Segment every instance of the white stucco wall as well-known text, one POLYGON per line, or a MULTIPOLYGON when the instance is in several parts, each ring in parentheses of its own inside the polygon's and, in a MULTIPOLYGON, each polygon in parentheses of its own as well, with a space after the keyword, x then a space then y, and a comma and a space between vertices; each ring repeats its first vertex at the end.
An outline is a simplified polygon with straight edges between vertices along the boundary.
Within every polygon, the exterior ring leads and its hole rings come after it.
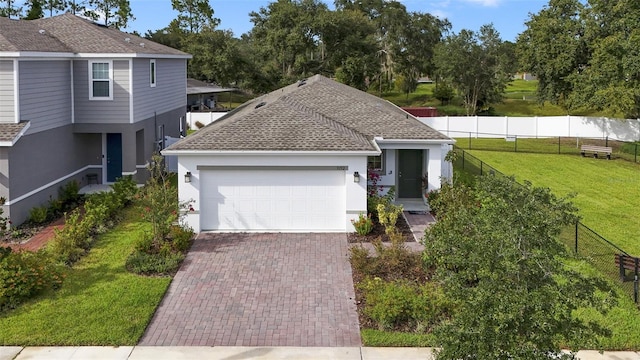
MULTIPOLYGON (((345 172, 345 187, 346 199, 345 228, 348 233, 355 230, 351 222, 352 219, 357 219, 359 214, 367 212, 366 200, 366 175, 367 155, 304 155, 292 153, 280 155, 271 153, 255 154, 247 154, 191 155, 178 155, 178 187, 180 201, 186 201, 193 200, 192 206, 194 210, 186 215, 186 222, 197 232, 201 231, 200 220, 200 171, 197 166, 244 166, 249 167, 254 166, 258 167, 271 166, 285 167, 308 166, 343 166, 348 168, 345 172), (191 172, 191 183, 185 183, 184 177, 187 172, 191 172), (360 183, 355 183, 353 174, 357 171, 361 177, 360 183)), ((287 183, 285 178, 282 183, 287 183)))
POLYGON ((389 186, 395 186, 398 180, 397 175, 397 158, 398 150, 405 149, 419 149, 424 150, 423 167, 427 169, 428 181, 428 190, 440 189, 441 185, 441 176, 446 175, 442 173, 447 170, 446 165, 443 165, 445 155, 449 145, 440 143, 424 143, 420 144, 400 141, 396 142, 388 141, 390 142, 379 142, 379 147, 385 150, 386 155, 385 160, 385 174, 381 176, 380 182, 377 184, 384 187, 383 192, 387 191, 389 186))

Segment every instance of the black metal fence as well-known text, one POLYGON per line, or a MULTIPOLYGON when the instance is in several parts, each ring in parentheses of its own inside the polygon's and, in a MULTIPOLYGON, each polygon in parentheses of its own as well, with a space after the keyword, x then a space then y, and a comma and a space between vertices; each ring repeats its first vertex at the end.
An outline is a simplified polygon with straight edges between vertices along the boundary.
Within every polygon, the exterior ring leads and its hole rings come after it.
POLYGON ((482 150, 531 153, 570 154, 581 154, 580 147, 584 145, 606 146, 612 148, 612 157, 634 162, 640 162, 640 142, 625 142, 608 138, 549 137, 547 138, 536 138, 520 137, 516 135, 512 135, 505 137, 496 137, 500 134, 478 133, 473 132, 464 138, 458 137, 456 146, 463 149, 470 150, 482 150))
MULTIPOLYGON (((560 239, 564 242, 571 253, 588 262, 613 282, 619 284, 624 291, 629 294, 636 304, 640 304, 639 293, 639 281, 640 261, 613 243, 597 233, 579 221, 578 223, 563 229, 560 239)), ((460 170, 465 174, 475 175, 493 174, 503 176, 505 175, 481 160, 456 146, 453 150, 458 154, 455 158, 454 168, 460 170)))

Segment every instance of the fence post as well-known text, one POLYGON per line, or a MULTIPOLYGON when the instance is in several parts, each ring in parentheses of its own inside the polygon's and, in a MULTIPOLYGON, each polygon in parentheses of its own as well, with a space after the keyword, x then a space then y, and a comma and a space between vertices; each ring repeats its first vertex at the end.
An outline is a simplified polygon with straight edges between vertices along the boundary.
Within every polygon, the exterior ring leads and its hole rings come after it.
POLYGON ((482 177, 483 173, 483 161, 480 161, 480 174, 482 177))
POLYGON ((635 260, 635 264, 634 283, 634 301, 637 305, 638 301, 638 296, 639 268, 639 261, 640 259, 636 257, 635 260))
POLYGON ((558 154, 562 153, 561 152, 560 150, 561 144, 561 138, 559 135, 558 140, 558 154))
POLYGON ((472 134, 473 133, 469 132, 469 144, 468 149, 471 150, 471 142, 472 134))
POLYGON ((575 254, 578 255, 578 243, 579 235, 578 237, 579 225, 579 221, 576 221, 575 230, 575 245, 574 250, 575 248, 575 254))
POLYGON ((608 134, 605 138, 605 146, 608 147, 608 134))
POLYGON ((634 158, 634 162, 637 162, 638 147, 638 143, 635 144, 634 158))
POLYGON ((465 170, 465 153, 466 153, 463 149, 462 154, 462 169, 465 170))
POLYGON ((515 145, 514 143, 515 148, 515 152, 517 152, 517 142, 518 138, 516 134, 515 137, 515 142, 514 140, 515 145))

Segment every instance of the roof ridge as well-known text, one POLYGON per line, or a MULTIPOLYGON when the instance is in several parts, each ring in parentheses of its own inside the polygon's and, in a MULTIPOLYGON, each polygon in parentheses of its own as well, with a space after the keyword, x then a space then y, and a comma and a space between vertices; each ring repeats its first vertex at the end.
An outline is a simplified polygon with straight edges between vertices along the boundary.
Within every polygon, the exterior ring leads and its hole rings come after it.
POLYGON ((363 134, 358 131, 347 126, 342 123, 312 109, 306 106, 301 102, 292 98, 287 95, 281 96, 281 99, 284 103, 290 104, 293 108, 310 116, 310 118, 323 125, 333 129, 343 135, 349 136, 364 144, 371 144, 370 140, 363 134))

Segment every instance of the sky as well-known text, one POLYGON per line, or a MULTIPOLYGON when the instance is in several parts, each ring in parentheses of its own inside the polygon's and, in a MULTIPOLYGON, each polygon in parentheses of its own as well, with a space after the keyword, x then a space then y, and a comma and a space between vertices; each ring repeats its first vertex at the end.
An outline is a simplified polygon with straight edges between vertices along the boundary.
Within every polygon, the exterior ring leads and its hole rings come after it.
MULTIPOLYGON (((463 29, 477 31, 482 25, 492 23, 503 39, 507 41, 515 41, 519 33, 525 30, 525 23, 529 18, 529 13, 537 13, 547 4, 549 0, 400 0, 406 6, 408 11, 417 11, 429 13, 440 18, 447 18, 452 25, 455 33, 463 29)), ((265 7, 272 1, 256 0, 209 0, 214 12, 214 16, 221 20, 219 28, 232 30, 236 37, 249 31, 252 27, 249 16, 250 11, 258 11, 261 7, 265 7)), ((170 0, 130 0, 132 11, 136 19, 129 24, 125 31, 136 31, 143 35, 149 30, 154 31, 166 27, 177 14, 172 8, 170 0)), ((332 9, 334 0, 324 0, 332 9)))

